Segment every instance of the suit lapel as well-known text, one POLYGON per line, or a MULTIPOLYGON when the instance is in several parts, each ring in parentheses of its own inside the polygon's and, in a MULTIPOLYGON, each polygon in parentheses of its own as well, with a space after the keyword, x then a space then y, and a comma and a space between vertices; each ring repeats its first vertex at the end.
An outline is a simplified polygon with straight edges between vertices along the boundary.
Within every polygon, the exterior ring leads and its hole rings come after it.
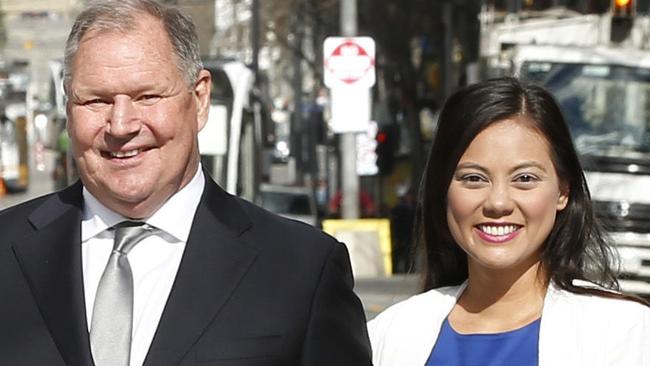
POLYGON ((65 362, 70 365, 92 365, 86 321, 81 262, 81 230, 80 226, 82 211, 81 183, 77 184, 52 196, 28 218, 36 230, 13 244, 14 252, 30 287, 46 324, 65 362))
POLYGON ((153 366, 176 365, 189 350, 230 297, 256 258, 257 250, 238 239, 240 235, 250 227, 250 221, 235 199, 224 192, 210 179, 206 179, 206 187, 198 208, 178 272, 170 295, 144 364, 153 366))

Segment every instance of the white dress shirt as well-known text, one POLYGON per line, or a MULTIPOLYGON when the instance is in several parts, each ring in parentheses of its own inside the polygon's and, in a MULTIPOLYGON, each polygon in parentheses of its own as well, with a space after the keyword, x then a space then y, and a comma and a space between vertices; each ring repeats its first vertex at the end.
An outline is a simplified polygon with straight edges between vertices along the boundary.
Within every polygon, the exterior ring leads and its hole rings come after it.
MULTIPOLYGON (((132 344, 130 366, 142 365, 152 341, 177 273, 198 205, 205 186, 204 176, 200 165, 197 172, 189 183, 167 200, 161 208, 144 221, 149 224, 163 231, 160 235, 154 235, 146 238, 137 244, 127 256, 132 269, 134 284, 134 304, 132 344)), ((87 323, 90 328, 97 287, 113 247, 113 232, 109 229, 119 222, 128 219, 107 208, 84 188, 83 192, 84 202, 84 216, 81 224, 83 277, 84 285, 87 323)))

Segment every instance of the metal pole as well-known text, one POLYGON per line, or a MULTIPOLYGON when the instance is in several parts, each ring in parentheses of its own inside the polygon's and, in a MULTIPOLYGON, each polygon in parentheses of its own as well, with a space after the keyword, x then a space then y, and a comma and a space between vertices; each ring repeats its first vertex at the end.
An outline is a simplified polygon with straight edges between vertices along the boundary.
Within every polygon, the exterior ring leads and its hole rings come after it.
POLYGON ((304 173, 303 152, 303 137, 305 130, 304 126, 302 97, 303 92, 302 85, 303 81, 302 70, 302 59, 301 50, 303 46, 303 34, 302 21, 300 17, 296 15, 295 20, 295 40, 293 56, 294 70, 293 80, 294 98, 294 110, 293 117, 291 121, 291 155, 295 158, 296 178, 296 184, 300 185, 303 184, 304 173))
POLYGON ((251 21, 251 37, 252 55, 252 59, 251 68, 255 76, 255 83, 257 83, 259 67, 260 34, 260 11, 259 0, 252 0, 251 7, 252 14, 251 21))
POLYGON ((251 148, 251 152, 253 156, 253 160, 251 166, 253 168, 250 172, 251 181, 252 185, 251 190, 251 198, 254 203, 258 198, 260 178, 263 167, 262 158, 263 158, 262 137, 262 130, 261 109, 259 87, 259 62, 260 40, 260 5, 259 0, 252 0, 251 7, 252 14, 251 21, 251 37, 252 57, 251 68, 253 73, 254 93, 257 97, 253 98, 253 126, 252 130, 253 136, 253 144, 251 148))
MULTIPOLYGON (((342 188, 341 217, 345 219, 354 219, 359 218, 359 178, 356 171, 356 133, 343 133, 340 140, 342 177, 342 188)), ((357 34, 357 0, 340 0, 340 24, 342 35, 347 37, 351 37, 357 34)))
POLYGON ((341 0, 340 5, 341 16, 340 20, 341 22, 340 24, 342 35, 348 37, 356 36, 358 31, 357 26, 357 0, 341 0))

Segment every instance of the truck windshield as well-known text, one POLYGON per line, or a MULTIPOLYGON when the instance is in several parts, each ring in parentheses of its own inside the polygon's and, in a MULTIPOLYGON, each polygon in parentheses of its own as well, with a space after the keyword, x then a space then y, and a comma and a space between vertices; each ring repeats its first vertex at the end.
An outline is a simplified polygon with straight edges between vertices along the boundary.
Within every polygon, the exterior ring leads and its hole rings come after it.
POLYGON ((572 133, 577 150, 581 155, 609 159, 624 159, 628 161, 648 162, 650 158, 650 69, 614 65, 541 62, 525 62, 522 66, 520 77, 540 84, 551 90, 561 106, 572 133))

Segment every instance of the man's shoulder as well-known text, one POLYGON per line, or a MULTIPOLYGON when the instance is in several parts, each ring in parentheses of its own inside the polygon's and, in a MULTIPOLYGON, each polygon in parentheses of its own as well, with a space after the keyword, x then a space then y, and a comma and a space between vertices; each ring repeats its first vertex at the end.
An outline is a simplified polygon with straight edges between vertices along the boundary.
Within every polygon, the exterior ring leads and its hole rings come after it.
POLYGON ((304 240, 333 242, 336 240, 319 229, 306 223, 276 214, 243 199, 238 199, 240 205, 244 211, 249 217, 252 223, 252 229, 255 233, 267 235, 271 237, 277 237, 291 241, 290 239, 304 240))
POLYGON ((246 228, 236 237, 239 243, 254 250, 256 254, 255 273, 265 273, 265 276, 284 278, 285 283, 300 287, 306 284, 314 285, 319 280, 321 271, 330 263, 342 264, 343 252, 347 258, 346 247, 334 238, 314 227, 307 224, 280 216, 238 197, 233 197, 233 201, 228 204, 229 208, 242 211, 238 215, 240 220, 246 220, 247 224, 238 226, 246 228), (278 267, 291 269, 287 271, 279 271, 278 267), (299 278, 294 277, 296 273, 302 274, 299 278))
POLYGON ((38 197, 10 207, 0 211, 0 225, 3 234, 0 240, 9 242, 13 239, 20 237, 34 230, 34 226, 30 219, 33 215, 37 214, 40 208, 54 196, 54 192, 53 193, 38 197))
POLYGON ((29 215, 35 211, 46 202, 53 197, 57 193, 50 193, 45 195, 34 198, 28 200, 9 207, 4 209, 0 213, 0 222, 8 222, 25 220, 29 215))
MULTIPOLYGON (((237 235, 243 241, 267 254, 278 253, 285 253, 287 258, 293 256, 301 259, 308 257, 312 259, 327 256, 338 246, 342 245, 337 240, 311 225, 280 216, 242 198, 227 193, 215 183, 208 181, 201 205, 208 210, 203 213, 211 215, 237 235)), ((206 217, 202 216, 198 219, 205 222, 206 217)))
POLYGON ((57 219, 61 213, 62 214, 72 207, 79 211, 82 203, 80 196, 80 185, 73 185, 61 191, 54 192, 33 198, 0 211, 0 225, 3 229, 3 234, 8 234, 26 227, 32 228, 46 225, 57 219))

